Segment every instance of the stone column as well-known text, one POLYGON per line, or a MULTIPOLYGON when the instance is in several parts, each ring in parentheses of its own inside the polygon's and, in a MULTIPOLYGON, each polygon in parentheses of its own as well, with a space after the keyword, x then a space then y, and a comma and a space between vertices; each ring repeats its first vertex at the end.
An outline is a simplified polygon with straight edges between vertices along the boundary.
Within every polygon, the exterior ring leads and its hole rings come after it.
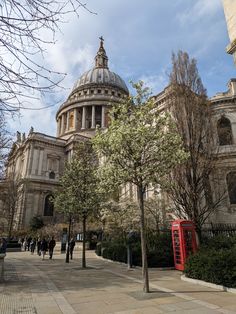
POLYGON ((75 130, 78 130, 78 109, 75 108, 74 111, 74 126, 75 130))
POLYGON ((105 126, 105 106, 102 106, 101 119, 101 127, 104 128, 105 126))
POLYGON ((70 113, 69 110, 66 114, 66 131, 70 130, 69 129, 69 121, 70 113))
POLYGON ((62 131, 62 116, 60 116, 59 119, 59 131, 58 135, 59 137, 62 131))
POLYGON ((65 130, 64 129, 65 121, 65 117, 63 113, 61 116, 61 132, 59 133, 63 134, 65 130))
POLYGON ((58 137, 60 132, 60 118, 58 118, 57 121, 57 132, 56 136, 58 137))
POLYGON ((82 111, 83 109, 82 114, 82 128, 80 129, 85 129, 86 119, 86 108, 84 105, 83 107, 82 111))
POLYGON ((96 127, 95 122, 95 107, 93 104, 92 109, 92 123, 91 128, 95 128, 96 127))

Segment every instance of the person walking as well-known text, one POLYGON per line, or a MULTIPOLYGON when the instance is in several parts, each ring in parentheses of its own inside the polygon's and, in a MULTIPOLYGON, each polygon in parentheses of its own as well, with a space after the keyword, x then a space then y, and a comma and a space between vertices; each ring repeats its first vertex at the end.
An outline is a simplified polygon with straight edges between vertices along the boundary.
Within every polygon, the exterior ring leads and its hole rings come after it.
POLYGON ((37 253, 40 257, 41 255, 41 241, 40 236, 37 240, 37 253))
POLYGON ((25 238, 23 245, 23 250, 26 251, 27 249, 27 239, 25 238))
POLYGON ((70 242, 69 243, 69 248, 70 258, 72 261, 73 257, 73 251, 75 246, 75 242, 74 238, 71 238, 70 242))
POLYGON ((27 238, 27 250, 30 251, 30 244, 32 240, 32 237, 31 236, 27 238))
POLYGON ((35 249, 36 245, 36 239, 32 239, 30 244, 30 248, 31 254, 34 254, 35 249))
POLYGON ((5 238, 0 238, 0 253, 2 254, 6 254, 7 246, 7 242, 5 238))
POLYGON ((41 246, 42 260, 44 260, 44 258, 48 249, 48 243, 44 237, 41 243, 41 246))
POLYGON ((49 259, 52 259, 54 248, 56 244, 56 242, 53 236, 49 242, 48 248, 49 250, 49 259))

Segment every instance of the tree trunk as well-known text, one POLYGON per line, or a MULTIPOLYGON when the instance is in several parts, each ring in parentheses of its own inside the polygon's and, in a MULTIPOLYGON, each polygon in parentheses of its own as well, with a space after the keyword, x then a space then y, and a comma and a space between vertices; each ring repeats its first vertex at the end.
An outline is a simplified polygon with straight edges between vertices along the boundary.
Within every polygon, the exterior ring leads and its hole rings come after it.
POLYGON ((141 234, 141 238, 142 258, 142 272, 144 285, 143 287, 143 291, 146 293, 150 292, 149 289, 148 267, 147 260, 147 254, 146 235, 145 221, 144 208, 143 190, 142 186, 138 186, 137 188, 138 200, 140 211, 140 216, 141 234))
POLYGON ((9 221, 8 235, 8 239, 10 239, 12 235, 13 224, 14 214, 14 212, 13 214, 11 210, 11 213, 9 221))
POLYGON ((82 268, 86 268, 86 258, 85 254, 86 250, 86 217, 84 214, 83 219, 83 241, 82 256, 82 268))
POLYGON ((198 247, 202 242, 202 231, 200 226, 196 224, 195 223, 195 227, 197 242, 198 247))
POLYGON ((70 214, 69 220, 68 235, 67 244, 66 259, 66 263, 69 263, 69 246, 71 234, 71 226, 72 218, 70 214))

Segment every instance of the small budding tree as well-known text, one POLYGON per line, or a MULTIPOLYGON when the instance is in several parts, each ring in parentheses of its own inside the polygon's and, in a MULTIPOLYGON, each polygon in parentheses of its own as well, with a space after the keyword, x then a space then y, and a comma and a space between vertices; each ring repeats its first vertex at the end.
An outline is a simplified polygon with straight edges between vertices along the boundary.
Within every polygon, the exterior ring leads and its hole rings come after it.
MULTIPOLYGON (((77 145, 76 149, 73 153, 73 156, 71 161, 67 163, 65 171, 60 180, 61 187, 55 194, 54 203, 57 210, 65 214, 69 220, 69 228, 68 245, 69 241, 71 226, 72 218, 78 217, 82 220, 83 228, 83 240, 82 263, 82 267, 85 268, 86 266, 85 246, 86 240, 86 226, 87 218, 95 213, 99 205, 98 181, 97 176, 97 160, 96 155, 92 148, 91 144, 88 142, 82 142, 77 145)), ((68 255, 67 260, 69 256, 69 252, 67 249, 68 255)))
POLYGON ((93 139, 94 147, 100 155, 105 156, 103 163, 100 164, 101 178, 108 191, 128 183, 136 186, 137 190, 138 206, 140 213, 140 225, 142 256, 142 268, 144 284, 144 292, 149 292, 149 284, 146 245, 146 233, 145 220, 144 197, 145 192, 149 185, 161 184, 163 177, 176 165, 182 162, 186 157, 182 149, 181 139, 177 133, 175 125, 170 116, 166 113, 158 111, 150 95, 148 88, 144 88, 143 83, 140 82, 132 85, 136 89, 137 95, 128 99, 121 104, 113 107, 110 113, 110 124, 108 128, 105 132, 99 131, 93 139))

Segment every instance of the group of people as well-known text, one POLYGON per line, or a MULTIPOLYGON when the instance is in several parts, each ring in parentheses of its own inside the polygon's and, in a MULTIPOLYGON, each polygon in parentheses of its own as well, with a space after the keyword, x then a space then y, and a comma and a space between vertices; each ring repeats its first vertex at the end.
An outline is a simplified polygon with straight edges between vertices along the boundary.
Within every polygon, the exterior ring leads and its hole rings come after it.
MULTIPOLYGON (((30 236, 31 237, 22 238, 21 241, 22 250, 25 251, 30 251, 33 255, 37 246, 37 254, 42 257, 43 261, 48 250, 49 258, 50 259, 52 259, 55 246, 56 246, 56 242, 53 236, 50 238, 46 239, 45 237, 36 239, 37 238, 33 238, 30 236)), ((75 245, 75 241, 73 237, 69 242, 69 249, 70 257, 72 260, 73 256, 73 252, 75 245)))

